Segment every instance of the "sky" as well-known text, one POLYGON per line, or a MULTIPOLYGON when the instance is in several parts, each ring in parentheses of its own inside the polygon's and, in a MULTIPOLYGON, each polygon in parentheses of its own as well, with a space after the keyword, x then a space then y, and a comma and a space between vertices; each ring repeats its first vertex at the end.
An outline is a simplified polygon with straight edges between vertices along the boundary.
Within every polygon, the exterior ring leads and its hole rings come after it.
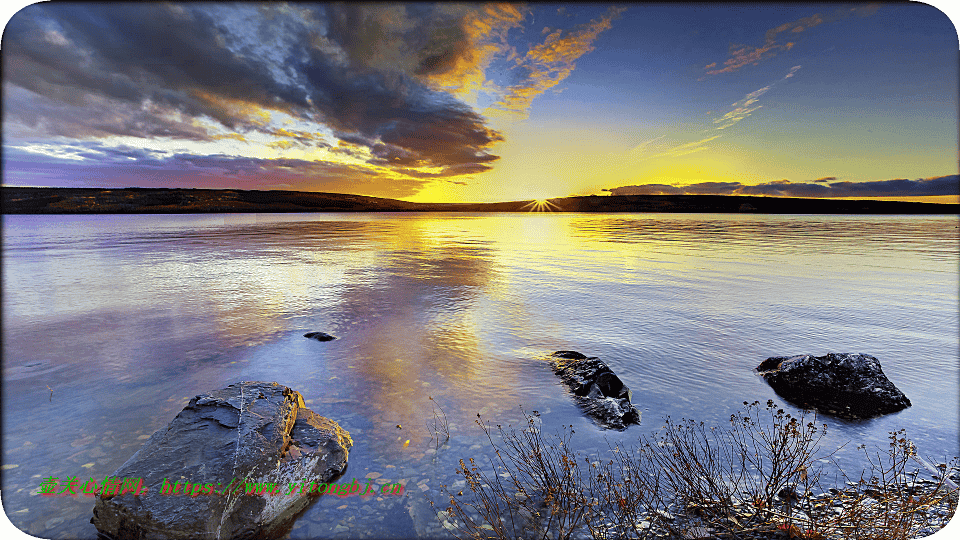
POLYGON ((3 184, 12 186, 229 188, 349 193, 424 202, 476 202, 539 199, 577 195, 704 194, 879 198, 958 203, 958 37, 950 18, 934 6, 919 3, 651 4, 468 4, 144 3, 39 3, 11 15, 0 44, 3 67, 3 184))

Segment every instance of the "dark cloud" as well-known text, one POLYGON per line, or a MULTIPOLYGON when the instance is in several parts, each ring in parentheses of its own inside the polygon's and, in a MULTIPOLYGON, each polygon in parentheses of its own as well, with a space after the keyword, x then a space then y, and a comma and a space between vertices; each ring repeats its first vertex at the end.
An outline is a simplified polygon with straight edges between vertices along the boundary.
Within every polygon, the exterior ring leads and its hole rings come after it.
POLYGON ((829 182, 837 180, 837 177, 827 176, 829 177, 824 177, 814 180, 814 182, 821 183, 829 182))
POLYGON ((643 185, 626 186, 609 189, 604 189, 601 191, 608 191, 615 195, 678 195, 684 193, 681 189, 674 186, 662 184, 647 184, 643 185))
MULTIPOLYGON (((446 72, 470 51, 463 30, 466 9, 448 7, 325 5, 164 4, 151 2, 104 4, 35 4, 19 12, 9 23, 3 39, 4 83, 18 92, 4 104, 11 124, 24 136, 42 134, 78 138, 116 135, 215 140, 218 125, 236 134, 256 131, 276 135, 276 129, 267 126, 263 111, 285 112, 298 119, 322 123, 351 141, 371 148, 373 164, 400 167, 421 166, 446 167, 487 164, 498 158, 488 152, 503 136, 486 126, 485 119, 449 94, 432 89, 424 77, 446 72)), ((312 144, 315 138, 302 134, 286 138, 289 143, 312 144)))
POLYGON ((264 63, 237 55, 227 47, 213 19, 198 8, 156 3, 68 4, 35 4, 18 13, 10 22, 4 37, 5 81, 56 100, 75 105, 86 105, 103 98, 140 105, 147 102, 195 117, 205 115, 232 129, 244 124, 243 115, 231 114, 222 101, 227 98, 280 110, 306 105, 302 96, 298 99, 291 89, 277 83, 264 63))
POLYGON ((423 188, 427 180, 417 178, 397 176, 386 181, 382 173, 373 169, 330 162, 293 159, 269 159, 215 155, 176 154, 139 148, 105 146, 98 142, 84 142, 67 145, 30 145, 6 148, 4 154, 4 185, 41 186, 88 185, 92 187, 179 187, 244 189, 289 188, 300 190, 366 194, 394 198, 411 196, 423 188))
POLYGON ((899 179, 880 181, 858 182, 834 182, 829 184, 831 191, 839 194, 834 196, 888 196, 909 195, 916 196, 955 195, 960 194, 960 175, 948 175, 946 176, 915 180, 899 179))
POLYGON ((91 102, 81 108, 17 87, 6 87, 4 94, 4 137, 27 138, 39 134, 75 139, 98 138, 114 136, 128 136, 142 138, 168 137, 192 141, 214 140, 214 135, 206 128, 188 120, 161 114, 153 107, 143 107, 129 103, 112 101, 91 102))
POLYGON ((700 183, 689 185, 682 188, 686 194, 727 194, 741 186, 740 182, 703 182, 700 183))
POLYGON ((834 182, 824 185, 818 182, 825 182, 835 178, 829 177, 817 180, 818 183, 792 183, 787 180, 781 180, 755 185, 745 185, 738 182, 705 182, 678 187, 660 184, 626 186, 604 190, 616 195, 712 194, 719 195, 757 195, 791 197, 859 197, 960 195, 960 178, 957 174, 914 180, 899 179, 861 182, 834 182))
POLYGON ((842 195, 831 194, 830 189, 826 186, 818 184, 800 183, 796 184, 781 180, 752 186, 741 186, 730 192, 739 195, 757 195, 776 196, 799 197, 833 197, 842 195))
POLYGON ((411 169, 397 169, 397 172, 416 178, 443 178, 453 176, 458 176, 468 174, 473 174, 483 172, 492 168, 492 167, 480 164, 465 164, 455 166, 447 167, 439 172, 431 172, 419 171, 411 169))

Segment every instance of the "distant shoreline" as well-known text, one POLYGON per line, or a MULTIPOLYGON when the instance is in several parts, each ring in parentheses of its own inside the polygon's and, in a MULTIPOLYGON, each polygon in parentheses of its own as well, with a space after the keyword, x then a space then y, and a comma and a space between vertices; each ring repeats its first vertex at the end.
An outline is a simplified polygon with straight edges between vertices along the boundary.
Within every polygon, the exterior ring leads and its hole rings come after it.
MULTIPOLYGON (((303 212, 530 212, 533 205, 533 200, 489 203, 416 203, 384 198, 332 193, 219 189, 150 188, 35 188, 2 186, 2 202, 0 208, 3 214, 172 214, 195 213, 280 213, 303 212)), ((612 195, 608 196, 582 196, 548 199, 552 212, 629 213, 739 213, 786 214, 960 214, 960 204, 950 204, 852 199, 821 199, 720 195, 612 195)))

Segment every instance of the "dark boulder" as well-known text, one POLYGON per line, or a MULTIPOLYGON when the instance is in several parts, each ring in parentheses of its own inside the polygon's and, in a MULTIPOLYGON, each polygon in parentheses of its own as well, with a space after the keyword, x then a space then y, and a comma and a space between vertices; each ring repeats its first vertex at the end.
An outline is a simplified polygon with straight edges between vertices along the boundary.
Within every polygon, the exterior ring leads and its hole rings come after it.
POLYGON ((781 397, 797 405, 840 417, 854 419, 864 419, 899 411, 911 406, 910 400, 885 376, 877 359, 866 354, 830 353, 824 356, 803 355, 787 357, 771 357, 760 364, 756 370, 781 397))
POLYGON ((104 539, 223 539, 280 537, 291 527, 295 517, 318 493, 308 485, 331 482, 345 470, 352 439, 338 424, 307 409, 300 393, 274 382, 241 382, 211 393, 198 395, 165 427, 153 434, 143 447, 113 473, 113 478, 140 478, 146 492, 114 494, 102 491, 97 495, 92 521, 104 539))
POLYGON ((574 394, 574 398, 583 411, 603 428, 623 430, 630 424, 640 424, 640 412, 631 404, 632 392, 607 365, 595 357, 588 357, 576 351, 558 351, 550 355, 550 361, 555 371, 574 394))
POLYGON ((305 334, 304 333, 304 337, 317 340, 322 342, 329 341, 336 339, 336 337, 323 332, 310 332, 305 334))

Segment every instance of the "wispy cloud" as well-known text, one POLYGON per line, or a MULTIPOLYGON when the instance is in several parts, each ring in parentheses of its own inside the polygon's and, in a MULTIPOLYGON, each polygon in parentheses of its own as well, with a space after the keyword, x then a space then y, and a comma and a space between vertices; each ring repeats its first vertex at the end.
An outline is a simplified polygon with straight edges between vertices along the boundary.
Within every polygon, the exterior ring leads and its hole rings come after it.
POLYGON ((734 195, 759 195, 789 197, 816 197, 821 198, 844 197, 926 196, 960 195, 960 176, 955 174, 914 180, 900 179, 858 182, 830 182, 836 177, 826 177, 810 183, 804 182, 793 183, 788 180, 780 180, 754 185, 745 185, 739 182, 703 182, 680 186, 656 184, 625 186, 603 190, 615 195, 666 195, 695 194, 734 195))
MULTIPOLYGON (((729 128, 748 117, 763 106, 759 102, 761 97, 782 81, 793 77, 802 67, 798 65, 791 68, 785 76, 764 87, 749 93, 743 98, 732 104, 729 111, 711 121, 714 127, 702 130, 700 134, 729 128)), ((677 157, 705 150, 710 146, 707 144, 723 136, 719 134, 705 137, 695 141, 678 144, 655 153, 649 153, 654 143, 666 137, 662 136, 642 142, 629 151, 629 155, 633 158, 641 161, 661 157, 677 157)))
POLYGON ((751 93, 732 105, 734 108, 722 116, 713 120, 713 124, 718 124, 717 129, 725 129, 734 125, 748 116, 763 105, 756 104, 761 96, 765 93, 770 90, 771 86, 766 86, 751 93))
POLYGON ((611 7, 604 16, 585 24, 581 24, 566 30, 560 29, 550 32, 541 44, 531 47, 524 55, 517 58, 515 71, 518 75, 520 80, 504 89, 501 99, 494 104, 495 108, 525 115, 533 100, 547 90, 556 86, 570 75, 576 66, 576 61, 584 55, 593 50, 593 43, 602 32, 611 28, 612 22, 627 8, 611 7))
MULTIPOLYGON (((749 116, 763 105, 757 104, 759 98, 771 89, 776 83, 769 85, 750 93, 742 99, 732 105, 733 109, 722 116, 713 120, 713 124, 718 124, 716 129, 725 129, 734 125, 749 116)), ((785 80, 794 76, 794 75, 802 66, 794 66, 781 80, 785 80)))
POLYGON ((716 61, 704 66, 705 75, 714 75, 734 72, 748 65, 756 65, 765 60, 775 57, 780 53, 792 49, 804 31, 826 23, 837 21, 854 15, 861 16, 867 16, 873 14, 879 8, 879 4, 868 4, 859 6, 839 9, 829 14, 824 15, 819 13, 790 22, 782 24, 765 32, 763 43, 759 45, 731 44, 728 53, 728 57, 719 67, 716 61))
POLYGON ((657 141, 663 139, 666 135, 662 135, 651 139, 647 140, 640 143, 633 147, 629 152, 630 154, 635 156, 640 154, 645 151, 646 148, 657 141))
POLYGON ((675 146, 665 151, 650 156, 650 158, 662 157, 667 156, 672 157, 676 157, 704 150, 707 148, 706 144, 722 136, 720 135, 716 135, 696 141, 686 143, 675 146))

